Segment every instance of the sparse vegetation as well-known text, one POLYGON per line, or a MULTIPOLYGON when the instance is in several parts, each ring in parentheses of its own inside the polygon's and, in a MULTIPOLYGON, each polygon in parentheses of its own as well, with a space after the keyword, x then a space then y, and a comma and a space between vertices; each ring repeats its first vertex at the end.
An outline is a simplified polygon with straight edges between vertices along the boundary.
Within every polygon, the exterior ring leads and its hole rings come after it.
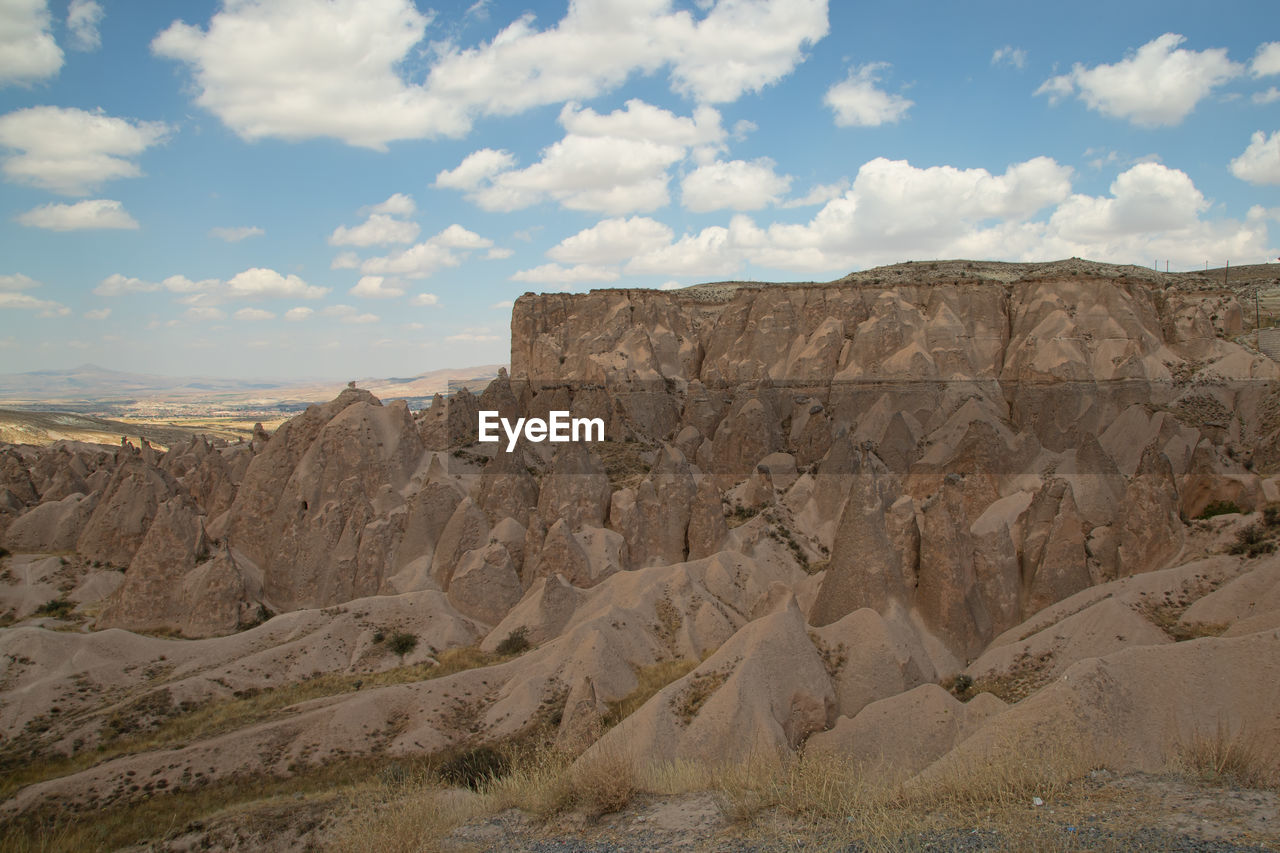
POLYGON ((672 700, 672 707, 678 718, 686 725, 690 724, 708 700, 725 682, 730 674, 726 671, 715 670, 693 675, 685 689, 672 700))
POLYGON ((609 710, 604 723, 608 726, 615 725, 625 719, 665 687, 688 674, 699 663, 695 660, 681 659, 671 659, 640 668, 636 671, 637 687, 623 699, 609 703, 609 710))
POLYGON ((1230 554, 1247 556, 1251 558, 1276 551, 1276 543, 1271 537, 1270 532, 1262 525, 1255 523, 1247 526, 1239 530, 1235 541, 1228 550, 1230 554))
POLYGON ((412 652, 416 649, 420 639, 416 635, 406 632, 396 632, 392 634, 387 642, 387 648, 393 653, 399 656, 402 660, 408 654, 412 652))
POLYGON ((34 611, 34 615, 63 619, 74 610, 76 604, 66 599, 51 599, 39 607, 34 611))
POLYGON ((1208 519, 1220 515, 1241 513, 1242 509, 1233 501, 1221 500, 1217 500, 1209 503, 1197 517, 1199 519, 1208 519))
POLYGON ((533 646, 528 638, 528 626, 518 626, 510 631, 506 637, 498 643, 495 650, 499 655, 508 656, 514 656, 522 654, 533 646))
POLYGON ((1242 726, 1233 727, 1221 720, 1212 732, 1196 731, 1179 745, 1175 766, 1185 774, 1205 784, 1264 789, 1280 786, 1280 749, 1274 741, 1242 726))

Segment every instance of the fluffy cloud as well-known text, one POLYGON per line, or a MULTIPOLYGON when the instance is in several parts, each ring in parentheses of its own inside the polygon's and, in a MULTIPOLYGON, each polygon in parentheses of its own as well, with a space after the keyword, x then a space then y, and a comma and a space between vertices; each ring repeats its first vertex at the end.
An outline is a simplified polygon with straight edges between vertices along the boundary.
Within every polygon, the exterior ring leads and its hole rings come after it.
POLYGON ((285 312, 284 319, 290 322, 299 322, 304 320, 311 316, 314 312, 312 308, 302 306, 292 308, 285 312))
POLYGON ((428 307, 437 305, 439 302, 437 295, 429 293, 421 293, 414 296, 410 299, 410 304, 416 307, 428 307))
POLYGON ((99 296, 113 297, 131 293, 138 293, 155 292, 161 289, 161 284, 123 275, 116 273, 105 278, 93 289, 93 293, 99 296))
POLYGON ((397 219, 385 213, 372 213, 365 222, 350 228, 339 225, 327 240, 332 245, 350 245, 363 247, 413 242, 419 232, 419 226, 415 223, 397 219))
POLYGON ((547 256, 562 263, 602 265, 619 262, 670 243, 674 235, 671 229, 662 223, 647 217, 632 217, 628 219, 616 218, 603 220, 595 225, 563 240, 547 252, 547 256))
POLYGON ((1276 101, 1280 101, 1280 90, 1273 86, 1264 91, 1255 93, 1251 96, 1251 100, 1255 103, 1260 104, 1268 104, 1276 101))
POLYGON ((549 284, 568 284, 597 281, 604 282, 618 280, 619 272, 614 269, 583 264, 567 268, 553 263, 519 271, 511 276, 511 280, 534 283, 549 284))
POLYGON ((1280 131, 1272 133, 1269 137, 1262 131, 1257 131, 1252 135, 1250 143, 1242 154, 1230 162, 1230 170, 1236 177, 1253 184, 1280 184, 1280 131))
POLYGON ((995 50, 991 58, 991 65, 995 66, 1002 65, 1010 65, 1020 70, 1025 68, 1027 59, 1027 51, 1021 48, 1017 48, 1007 45, 995 50))
POLYGON ((768 158, 760 158, 750 162, 741 160, 719 161, 699 167, 682 179, 681 188, 682 205, 693 212, 705 212, 718 209, 753 210, 776 204, 790 189, 791 177, 776 175, 774 161, 768 158))
POLYGON ((842 195, 850 187, 847 178, 834 183, 814 185, 805 196, 785 202, 781 206, 785 208, 790 208, 821 205, 842 195))
POLYGON ((473 328, 461 331, 447 337, 446 341, 469 342, 487 342, 500 340, 498 336, 493 334, 486 328, 473 328))
POLYGON ((72 47, 81 51, 92 51, 100 47, 101 41, 98 27, 104 15, 103 7, 94 0, 72 0, 67 12, 67 25, 72 38, 72 47))
POLYGON ((372 214, 383 214, 395 216, 410 216, 416 212, 416 205, 411 195, 396 193, 382 202, 369 208, 368 212, 372 214))
POLYGON ((97 199, 83 201, 72 204, 49 204, 38 207, 19 215, 17 222, 27 226, 59 231, 107 229, 133 230, 139 228, 139 224, 125 211, 121 202, 113 200, 97 199))
POLYGON ((1280 74, 1280 42, 1269 42, 1259 46, 1249 66, 1250 73, 1255 77, 1260 77, 1280 74))
POLYGON ((1090 107, 1108 116, 1125 119, 1145 128, 1179 124, 1215 88, 1244 72, 1242 66, 1227 59, 1227 50, 1219 48, 1196 51, 1178 48, 1186 40, 1182 35, 1166 33, 1143 46, 1120 62, 1088 68, 1077 62, 1070 73, 1049 78, 1034 93, 1048 94, 1051 104, 1074 93, 1090 107))
POLYGON ((395 279, 388 280, 381 276, 367 275, 361 277, 358 282, 349 292, 354 295, 366 298, 392 298, 404 295, 405 290, 401 283, 395 279))
POLYGON ((0 275, 0 309, 32 310, 37 312, 38 316, 45 317, 65 316, 70 313, 69 309, 57 302, 39 299, 21 291, 43 287, 42 283, 21 273, 0 275))
POLYGON ((63 54, 57 45, 50 30, 51 21, 46 0, 6 0, 0 14, 0 86, 10 84, 28 84, 55 75, 63 65, 63 54))
POLYGON ((23 274, 6 274, 0 276, 0 292, 12 292, 21 290, 30 289, 42 286, 42 283, 30 277, 23 274))
POLYGON ((239 227, 215 227, 210 230, 209 235, 230 243, 235 243, 254 236, 260 236, 265 233, 264 229, 256 226, 241 226, 239 227))
POLYGON ((567 132, 562 139, 543 150, 541 160, 523 169, 515 169, 515 160, 508 152, 482 149, 471 154, 455 169, 440 172, 435 185, 462 190, 477 206, 490 211, 515 211, 550 199, 569 209, 597 211, 613 214, 653 210, 668 203, 669 168, 684 159, 692 146, 715 147, 725 139, 718 112, 708 107, 698 108, 692 117, 682 117, 633 98, 622 108, 605 116, 571 103, 561 111, 560 120, 567 132))
POLYGON ((212 306, 194 306, 187 309, 184 313, 184 317, 189 320, 199 322, 211 322, 225 319, 226 315, 224 311, 212 306))
POLYGON ((360 313, 353 306, 342 304, 336 304, 325 308, 322 313, 327 316, 339 318, 341 322, 349 324, 368 324, 378 322, 380 318, 376 315, 369 313, 360 313))
POLYGON ((898 123, 914 103, 898 94, 890 94, 878 88, 879 70, 888 67, 888 63, 869 63, 850 70, 848 79, 832 86, 825 95, 824 102, 833 111, 835 124, 839 126, 877 126, 888 123, 898 123))
POLYGON ((712 226, 638 255, 627 264, 626 272, 641 274, 720 276, 731 275, 748 263, 777 269, 833 272, 922 257, 975 257, 1029 260, 1076 256, 1123 263, 1141 263, 1158 256, 1189 267, 1209 258, 1263 257, 1275 254, 1268 244, 1267 211, 1256 206, 1243 221, 1204 219, 1210 205, 1185 173, 1154 162, 1139 163, 1119 175, 1105 197, 1071 193, 1070 170, 1045 157, 1010 166, 1002 175, 947 166, 923 168, 881 158, 865 163, 847 193, 827 203, 809 223, 760 226, 745 215, 734 216, 727 226, 712 226))
POLYGON ((428 239, 400 252, 385 256, 366 259, 360 265, 361 272, 368 276, 395 276, 412 279, 427 278, 442 268, 459 266, 470 250, 492 247, 492 241, 455 224, 428 239))
POLYGON ((73 108, 38 106, 15 111, 0 117, 0 144, 14 152, 4 159, 3 172, 8 180, 68 195, 84 195, 108 180, 140 176, 142 172, 133 160, 151 146, 163 142, 170 135, 170 128, 162 122, 137 122, 73 108))
POLYGON ((196 100, 245 139, 334 137, 352 145, 383 149, 388 141, 463 133, 470 126, 463 111, 400 77, 399 66, 423 38, 430 18, 419 12, 410 0, 283 0, 271 3, 245 2, 230 3, 212 17, 206 31, 177 20, 151 42, 154 54, 189 64, 199 93, 196 100))
POLYGON ((673 10, 671 0, 576 0, 556 25, 538 30, 531 13, 513 21, 487 43, 465 49, 450 41, 433 43, 430 68, 421 85, 405 77, 431 20, 409 0, 280 0, 271 4, 247 0, 224 6, 204 30, 179 21, 154 38, 152 52, 190 65, 201 104, 246 139, 334 137, 350 144, 382 149, 392 140, 465 135, 476 115, 512 115, 538 106, 594 97, 622 84, 635 72, 650 74, 668 66, 672 89, 703 103, 725 102, 761 89, 787 75, 803 58, 803 50, 828 32, 827 0, 725 0, 697 5, 708 10, 700 20, 687 10, 673 10))
POLYGON ((0 292, 0 310, 10 309, 35 311, 37 316, 46 318, 70 315, 70 309, 58 302, 38 299, 26 293, 0 292))
POLYGON ((274 319, 276 315, 272 312, 261 309, 246 307, 235 312, 234 318, 239 321, 253 322, 270 320, 274 319))
POLYGON ((226 289, 228 297, 253 299, 264 298, 294 298, 315 299, 320 298, 328 292, 328 288, 309 285, 295 274, 283 275, 269 268, 251 268, 236 275, 227 282, 226 289))

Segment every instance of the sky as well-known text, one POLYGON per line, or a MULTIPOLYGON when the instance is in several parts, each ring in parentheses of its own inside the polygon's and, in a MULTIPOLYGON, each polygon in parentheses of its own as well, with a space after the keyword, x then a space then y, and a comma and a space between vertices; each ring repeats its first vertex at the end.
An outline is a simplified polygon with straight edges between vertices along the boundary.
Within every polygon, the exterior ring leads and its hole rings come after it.
POLYGON ((878 264, 948 258, 1045 261, 1073 256, 1183 270, 1280 258, 1280 7, 1274 2, 829 2, 825 0, 440 0, 69 0, 0 0, 0 373, 84 365, 140 372, 268 379, 387 377, 508 360, 510 305, 522 293, 617 287, 674 288, 714 280, 823 281, 878 264))

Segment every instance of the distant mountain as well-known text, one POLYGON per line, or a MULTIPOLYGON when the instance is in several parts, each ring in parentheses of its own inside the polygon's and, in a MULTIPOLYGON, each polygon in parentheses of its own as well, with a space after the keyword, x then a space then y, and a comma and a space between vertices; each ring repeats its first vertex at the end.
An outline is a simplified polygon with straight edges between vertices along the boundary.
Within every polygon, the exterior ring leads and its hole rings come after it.
MULTIPOLYGON (((70 370, 45 370, 0 375, 0 406, 24 409, 57 409, 108 416, 225 411, 290 411, 334 398, 347 383, 346 379, 304 381, 290 380, 246 380, 211 377, 181 377, 123 372, 86 363, 70 370)), ((406 377, 360 379, 356 384, 387 400, 404 398, 419 406, 437 392, 447 392, 452 385, 480 391, 503 365, 496 364, 430 371, 406 377)))

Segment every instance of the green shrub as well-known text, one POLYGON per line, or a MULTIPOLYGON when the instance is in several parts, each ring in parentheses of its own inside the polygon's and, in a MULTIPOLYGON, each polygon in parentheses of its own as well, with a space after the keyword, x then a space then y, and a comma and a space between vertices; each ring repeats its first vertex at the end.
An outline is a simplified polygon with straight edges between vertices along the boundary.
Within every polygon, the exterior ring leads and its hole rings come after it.
POLYGON ((411 652, 417 647, 419 640, 417 636, 413 634, 405 632, 397 632, 392 634, 388 641, 388 648, 394 653, 402 658, 411 652))
POLYGON ((1209 503, 1197 518, 1202 519, 1208 519, 1220 515, 1240 513, 1242 510, 1234 501, 1218 500, 1209 503))
POLYGON ((51 599, 35 610, 35 614, 41 616, 47 616, 55 618, 62 618, 69 614, 75 607, 74 603, 65 599, 51 599))
POLYGON ((1238 531, 1236 541, 1229 549, 1229 553, 1235 555, 1245 555, 1249 557, 1254 557, 1267 553, 1272 553, 1277 549, 1274 542, 1267 538, 1266 533, 1260 525, 1252 524, 1238 531))
POLYGON ((511 631, 506 638, 497 645, 496 650, 498 654, 506 656, 515 656, 527 651, 532 645, 528 638, 528 627, 520 626, 511 631))

